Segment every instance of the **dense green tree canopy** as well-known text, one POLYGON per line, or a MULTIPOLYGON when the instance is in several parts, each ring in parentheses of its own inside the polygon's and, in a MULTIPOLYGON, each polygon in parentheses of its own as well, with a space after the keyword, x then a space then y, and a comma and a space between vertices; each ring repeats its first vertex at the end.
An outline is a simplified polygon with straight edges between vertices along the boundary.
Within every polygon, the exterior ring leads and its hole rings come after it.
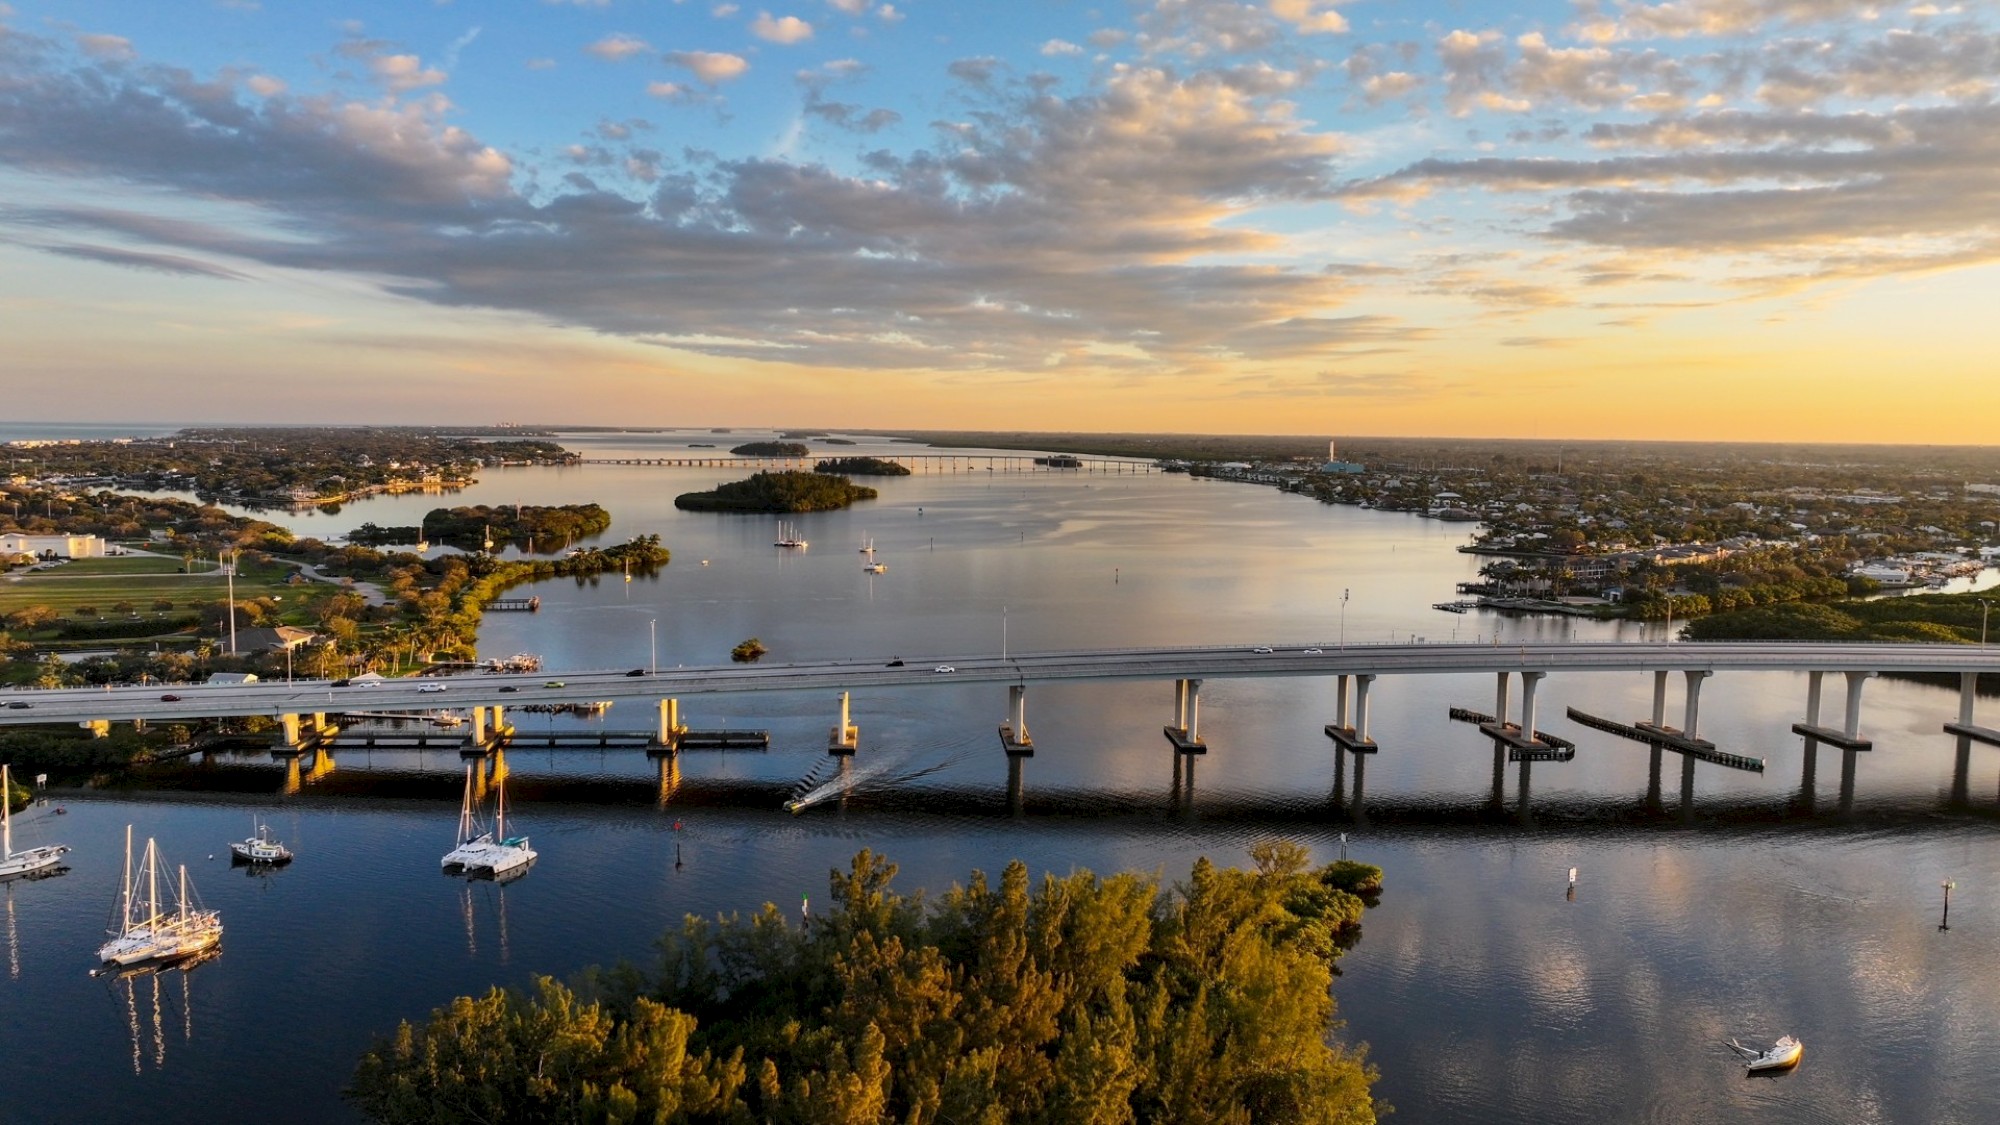
POLYGON ((1275 842, 1253 848, 1256 871, 1217 868, 1205 859, 1169 894, 1145 876, 1050 875, 1034 886, 1021 862, 1010 863, 994 886, 980 873, 931 902, 889 888, 896 867, 866 851, 830 879, 831 907, 797 926, 770 904, 749 918, 693 919, 663 940, 657 971, 589 972, 574 990, 542 978, 531 995, 499 991, 454 1001, 419 1028, 406 1024, 364 1056, 348 1095, 373 1120, 395 1123, 574 1121, 584 1122, 977 1125, 1287 1125, 1366 1125, 1378 1115, 1363 1054, 1333 1041, 1332 963, 1357 935, 1363 893, 1379 889, 1380 870, 1351 862, 1310 870, 1304 848, 1275 842))

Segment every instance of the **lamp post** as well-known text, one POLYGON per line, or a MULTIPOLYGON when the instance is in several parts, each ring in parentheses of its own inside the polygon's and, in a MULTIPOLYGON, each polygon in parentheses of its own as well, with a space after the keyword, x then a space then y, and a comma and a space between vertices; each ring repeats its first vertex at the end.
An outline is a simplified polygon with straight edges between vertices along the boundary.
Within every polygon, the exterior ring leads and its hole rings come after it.
POLYGON ((236 552, 232 552, 230 561, 225 572, 227 584, 230 653, 233 657, 237 653, 235 619, 235 609, 233 591, 233 581, 236 552))
POLYGON ((1990 604, 1986 598, 1976 599, 1982 608, 1981 638, 1980 643, 1983 648, 1987 642, 1987 621, 1990 604))
POLYGON ((1347 588, 1343 588, 1343 592, 1341 601, 1340 620, 1340 634, 1339 641, 1340 647, 1344 649, 1344 628, 1345 612, 1351 591, 1347 588))
POLYGON ((1002 654, 1003 662, 1007 657, 1008 646, 1007 635, 1007 607, 1003 604, 1003 639, 1002 654))
POLYGON ((1955 881, 1947 879, 1941 882, 1941 887, 1944 893, 1943 913, 1938 930, 1944 931, 1949 929, 1948 922, 1950 898, 1951 892, 1955 886, 1955 881))
POLYGON ((657 670, 657 647, 656 632, 657 618, 650 618, 649 623, 649 672, 656 674, 657 670))

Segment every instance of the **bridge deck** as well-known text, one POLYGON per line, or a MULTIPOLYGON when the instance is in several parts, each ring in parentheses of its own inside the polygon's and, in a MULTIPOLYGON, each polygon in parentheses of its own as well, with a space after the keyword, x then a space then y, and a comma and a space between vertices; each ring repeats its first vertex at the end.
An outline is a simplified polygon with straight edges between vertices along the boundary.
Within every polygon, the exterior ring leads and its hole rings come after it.
POLYGON ((1646 672, 1658 670, 2000 673, 2000 648, 1927 644, 1702 643, 1583 642, 1528 645, 1338 645, 1324 642, 1278 646, 1262 653, 1249 646, 1126 649, 911 658, 890 665, 887 657, 764 665, 679 668, 633 678, 625 670, 543 671, 531 675, 481 674, 335 688, 325 681, 173 686, 166 702, 160 686, 0 691, 0 726, 102 719, 165 721, 198 717, 503 705, 511 707, 627 700, 654 702, 665 698, 748 691, 861 691, 873 688, 948 688, 966 685, 1354 675, 1424 675, 1508 672, 1646 672))

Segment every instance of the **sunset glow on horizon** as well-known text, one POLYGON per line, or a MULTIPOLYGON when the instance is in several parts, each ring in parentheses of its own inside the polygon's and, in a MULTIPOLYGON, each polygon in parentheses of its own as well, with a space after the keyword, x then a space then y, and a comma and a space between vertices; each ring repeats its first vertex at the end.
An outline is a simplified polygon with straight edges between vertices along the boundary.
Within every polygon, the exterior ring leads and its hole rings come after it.
POLYGON ((1989 443, 2000 391, 1992 372, 2000 255, 2000 5, 1840 0, 1577 0, 1510 7, 1376 0, 1142 0, 1109 3, 802 0, 790 5, 612 0, 345 5, 14 0, 0 7, 0 363, 10 417, 50 421, 692 424, 1695 440, 1989 443))

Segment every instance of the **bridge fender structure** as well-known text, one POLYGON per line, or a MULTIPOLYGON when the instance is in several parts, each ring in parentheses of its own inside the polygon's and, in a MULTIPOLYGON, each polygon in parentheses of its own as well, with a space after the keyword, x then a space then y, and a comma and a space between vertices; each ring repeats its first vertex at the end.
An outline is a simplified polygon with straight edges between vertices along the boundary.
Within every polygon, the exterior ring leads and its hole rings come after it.
POLYGON ((999 734, 1003 749, 1010 757, 1031 756, 1034 751, 1033 739, 1029 732, 1026 717, 1026 683, 1009 685, 1008 717, 999 725, 999 734))

